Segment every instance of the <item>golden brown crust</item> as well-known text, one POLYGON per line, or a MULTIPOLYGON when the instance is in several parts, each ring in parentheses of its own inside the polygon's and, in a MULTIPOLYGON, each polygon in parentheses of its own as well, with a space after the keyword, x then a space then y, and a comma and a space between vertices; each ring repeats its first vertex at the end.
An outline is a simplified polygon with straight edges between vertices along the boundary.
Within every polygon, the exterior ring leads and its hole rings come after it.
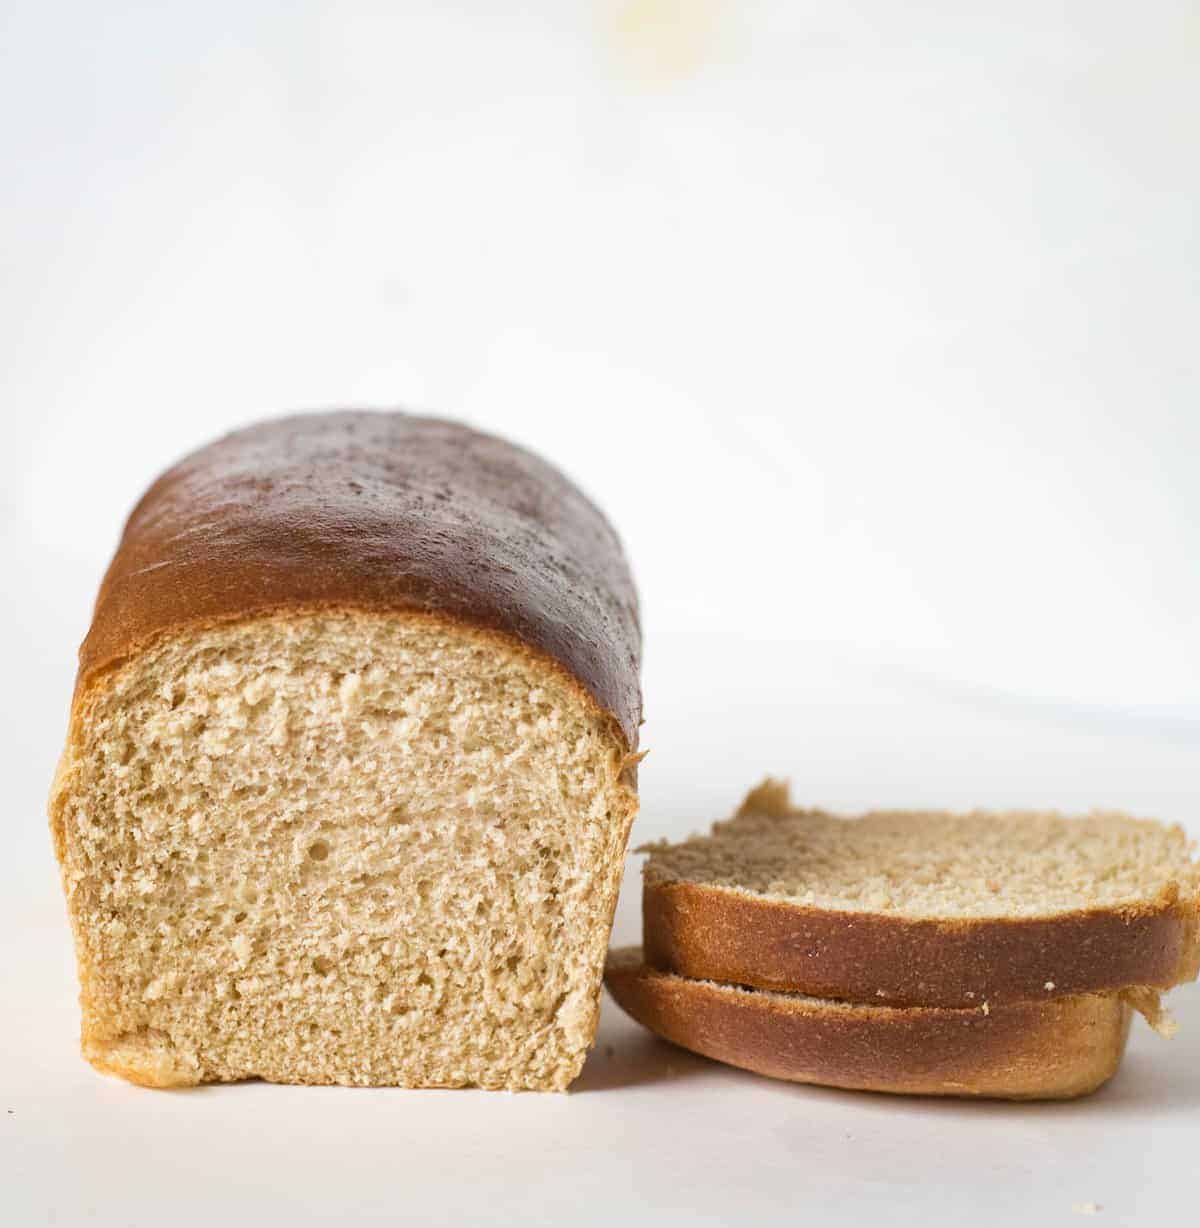
POLYGON ((637 1021, 677 1045, 723 1062, 775 1078, 854 1089, 911 1094, 1053 1099, 1074 1097, 1094 1091, 1117 1071, 1131 1019, 1129 1009, 1114 995, 1080 995, 973 1010, 856 1006, 687 979, 645 967, 637 950, 611 954, 604 981, 618 1004, 637 1021))
POLYGON ((160 636, 229 620, 324 609, 422 612, 503 635, 534 650, 564 669, 615 719, 630 750, 636 747, 641 710, 639 621, 634 587, 617 536, 599 511, 556 469, 521 448, 452 422, 404 414, 349 411, 303 415, 265 422, 234 433, 190 455, 157 479, 134 510, 100 590, 90 631, 80 651, 79 689, 160 636))
POLYGON ((928 920, 865 912, 842 912, 802 906, 715 886, 646 880, 643 889, 643 936, 648 964, 687 977, 859 1002, 946 1007, 968 1007, 1074 994, 1111 992, 1133 985, 1166 988, 1197 976, 1197 918, 1193 904, 1170 897, 1143 911, 1094 910, 1043 918, 928 920))

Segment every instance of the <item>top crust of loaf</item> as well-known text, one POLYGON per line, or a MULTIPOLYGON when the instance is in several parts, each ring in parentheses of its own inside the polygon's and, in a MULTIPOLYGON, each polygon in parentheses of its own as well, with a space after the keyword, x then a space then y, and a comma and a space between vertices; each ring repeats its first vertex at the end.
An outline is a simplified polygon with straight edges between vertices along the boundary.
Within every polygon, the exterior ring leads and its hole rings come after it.
POLYGON ((684 976, 856 1001, 955 1007, 1147 986, 1162 990, 1195 977, 1200 969, 1200 873, 1180 829, 1111 815, 1080 821, 1045 815, 878 815, 851 821, 790 807, 786 786, 770 781, 751 793, 733 820, 716 824, 710 836, 653 847, 644 871, 643 909, 645 957, 652 966, 684 976))
POLYGON ((500 634, 543 655, 567 672, 613 717, 629 750, 635 749, 641 714, 639 621, 635 589, 616 534, 598 509, 555 468, 521 448, 456 423, 392 412, 343 411, 287 417, 242 429, 188 456, 157 479, 135 508, 99 592, 92 624, 80 651, 79 689, 162 636, 227 621, 305 610, 426 613, 500 634))

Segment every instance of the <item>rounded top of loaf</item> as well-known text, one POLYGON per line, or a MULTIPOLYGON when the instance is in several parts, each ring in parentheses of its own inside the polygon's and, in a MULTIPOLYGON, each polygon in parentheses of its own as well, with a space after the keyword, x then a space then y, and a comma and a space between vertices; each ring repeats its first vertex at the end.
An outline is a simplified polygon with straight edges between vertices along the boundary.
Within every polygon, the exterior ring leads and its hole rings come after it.
POLYGON ((631 750, 640 724, 640 631, 635 588, 618 538, 603 514, 559 470, 522 448, 454 422, 396 412, 342 411, 288 416, 241 429, 189 455, 158 478, 133 510, 99 593, 91 627, 80 651, 80 685, 162 636, 217 622, 308 609, 423 612, 511 637, 565 668, 618 723, 631 750))

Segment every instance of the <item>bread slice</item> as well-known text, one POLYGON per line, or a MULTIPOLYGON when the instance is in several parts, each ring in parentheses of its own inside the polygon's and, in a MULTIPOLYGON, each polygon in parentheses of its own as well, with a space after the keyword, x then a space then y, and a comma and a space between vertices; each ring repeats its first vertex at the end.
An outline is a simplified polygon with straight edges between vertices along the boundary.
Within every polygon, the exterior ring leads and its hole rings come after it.
POLYGON ((778 1079, 889 1093, 1017 1099, 1063 1099, 1089 1094, 1111 1078, 1119 1066, 1129 1028, 1130 1010, 1116 994, 1069 995, 974 1009, 875 1006, 743 988, 681 977, 646 966, 638 949, 611 952, 604 979, 613 998, 630 1016, 666 1040, 707 1057, 778 1079))
POLYGON ((287 419, 242 431, 192 456, 160 478, 135 511, 103 585, 82 657, 66 747, 49 808, 78 953, 85 1056, 99 1068, 152 1087, 259 1077, 280 1082, 563 1089, 575 1076, 593 1039, 605 951, 636 797, 633 765, 640 708, 636 597, 617 540, 601 514, 555 470, 520 449, 451 423, 397 414, 339 413, 287 419))
POLYGON ((849 820, 790 806, 786 785, 770 781, 751 792, 733 819, 715 824, 710 836, 651 846, 644 870, 643 913, 645 958, 654 967, 694 978, 859 1002, 963 1008, 1142 987, 1161 989, 1195 978, 1200 967, 1200 872, 1182 829, 1110 813, 1075 819, 1042 813, 968 814, 885 812, 849 820))

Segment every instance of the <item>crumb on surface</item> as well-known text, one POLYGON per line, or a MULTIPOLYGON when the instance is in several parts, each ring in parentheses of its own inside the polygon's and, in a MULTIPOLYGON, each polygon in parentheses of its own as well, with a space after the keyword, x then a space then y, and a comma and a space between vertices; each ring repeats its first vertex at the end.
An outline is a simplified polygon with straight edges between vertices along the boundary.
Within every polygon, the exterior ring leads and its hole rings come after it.
POLYGON ((1081 1215, 1094 1215, 1099 1213, 1102 1209, 1102 1205, 1089 1201, 1076 1203, 1072 1207, 1073 1213, 1081 1215))

